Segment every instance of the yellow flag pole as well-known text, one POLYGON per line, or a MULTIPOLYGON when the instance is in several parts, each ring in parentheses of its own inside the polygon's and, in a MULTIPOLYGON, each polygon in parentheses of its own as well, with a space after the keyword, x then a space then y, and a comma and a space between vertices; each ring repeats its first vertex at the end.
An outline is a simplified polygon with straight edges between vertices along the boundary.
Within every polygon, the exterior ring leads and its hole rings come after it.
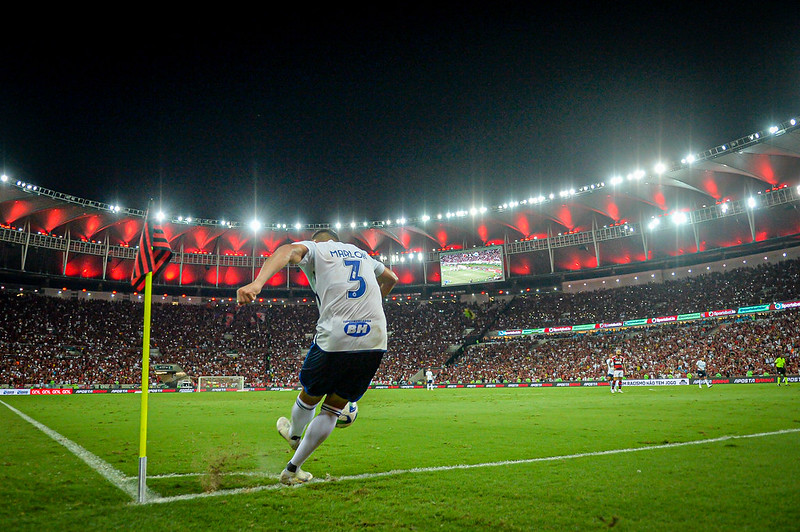
POLYGON ((140 423, 139 460, 138 493, 138 503, 146 503, 146 482, 147 460, 146 446, 147 442, 147 426, 149 383, 149 363, 151 312, 152 288, 152 272, 147 272, 145 282, 144 317, 143 344, 142 369, 141 392, 140 423))

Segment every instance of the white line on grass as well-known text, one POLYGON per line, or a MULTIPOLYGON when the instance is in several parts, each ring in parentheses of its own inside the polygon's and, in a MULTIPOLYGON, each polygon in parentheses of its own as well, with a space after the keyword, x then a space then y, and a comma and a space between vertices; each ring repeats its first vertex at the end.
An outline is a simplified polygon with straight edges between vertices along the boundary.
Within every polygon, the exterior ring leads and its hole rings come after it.
MULTIPOLYGON (((746 435, 731 435, 696 441, 670 443, 637 448, 628 448, 589 452, 566 455, 473 464, 465 464, 396 470, 337 477, 329 477, 325 479, 313 479, 308 483, 317 483, 335 481, 360 480, 416 473, 423 473, 524 464, 628 453, 714 443, 737 439, 758 438, 800 432, 800 428, 750 434, 746 435)), ((281 484, 271 484, 260 486, 213 491, 209 492, 148 499, 147 503, 166 503, 218 496, 236 495, 244 493, 252 493, 280 489, 289 487, 281 484)))
MULTIPOLYGON (((100 458, 83 447, 25 414, 1 400, 0 402, 13 412, 63 446, 101 475, 112 484, 130 496, 134 500, 138 500, 138 486, 130 482, 130 478, 100 458)), ((158 494, 148 489, 147 499, 155 499, 160 498, 158 494)))
MULTIPOLYGON (((221 476, 240 476, 266 478, 279 479, 280 475, 278 474, 259 471, 233 471, 220 473, 221 476)), ((204 472, 190 472, 188 473, 174 473, 155 475, 148 475, 147 479, 169 479, 176 478, 199 477, 209 474, 204 472)), ((125 477, 126 481, 138 480, 138 477, 125 477)))

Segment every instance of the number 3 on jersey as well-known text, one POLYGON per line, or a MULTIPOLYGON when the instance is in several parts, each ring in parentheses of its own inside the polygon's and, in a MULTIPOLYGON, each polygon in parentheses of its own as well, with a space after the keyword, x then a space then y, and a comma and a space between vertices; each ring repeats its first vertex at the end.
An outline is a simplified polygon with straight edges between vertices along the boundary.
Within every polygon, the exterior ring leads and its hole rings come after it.
POLYGON ((361 261, 357 260, 343 260, 345 265, 351 268, 350 273, 349 281, 358 282, 358 287, 354 290, 347 290, 347 298, 352 299, 361 297, 366 292, 366 283, 363 277, 359 276, 360 265, 361 267, 361 261))

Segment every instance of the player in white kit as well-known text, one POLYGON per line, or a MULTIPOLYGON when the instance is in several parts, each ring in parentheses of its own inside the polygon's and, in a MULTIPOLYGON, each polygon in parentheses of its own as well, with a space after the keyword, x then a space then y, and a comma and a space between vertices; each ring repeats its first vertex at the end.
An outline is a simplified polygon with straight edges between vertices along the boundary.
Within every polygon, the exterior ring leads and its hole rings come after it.
POLYGON ((281 246, 265 262, 255 280, 237 291, 238 304, 252 303, 270 278, 289 264, 296 264, 303 270, 316 297, 319 313, 314 341, 299 372, 302 388, 292 408, 291 421, 284 417, 279 418, 277 425, 278 431, 296 452, 280 476, 280 482, 291 485, 306 482, 314 477, 300 467, 331 433, 342 410, 349 402, 357 402, 367 390, 387 348, 387 331, 382 299, 393 289, 398 279, 393 272, 354 245, 340 242, 337 233, 329 228, 316 231, 311 240, 281 246), (318 415, 314 415, 317 403, 323 401, 318 415))
POLYGON ((712 385, 711 382, 708 380, 706 370, 707 364, 702 358, 696 362, 698 387, 702 389, 702 384, 705 383, 709 389, 712 385), (700 381, 701 378, 705 380, 700 381))

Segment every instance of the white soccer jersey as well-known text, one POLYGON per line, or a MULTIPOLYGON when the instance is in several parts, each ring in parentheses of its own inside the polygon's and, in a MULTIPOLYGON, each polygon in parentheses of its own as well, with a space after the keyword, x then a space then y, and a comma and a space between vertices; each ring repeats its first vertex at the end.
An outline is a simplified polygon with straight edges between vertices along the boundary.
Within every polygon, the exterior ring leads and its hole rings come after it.
POLYGON ((385 269, 383 264, 371 258, 368 253, 351 244, 332 241, 324 242, 303 241, 299 242, 310 250, 299 264, 316 295, 320 315, 317 323, 315 341, 322 350, 330 352, 352 351, 387 350, 386 318, 383 310, 382 297, 377 279, 385 269))
POLYGON ((698 370, 701 371, 705 371, 706 369, 706 362, 703 360, 698 360, 696 364, 698 370))
POLYGON ((608 358, 606 361, 607 366, 608 374, 613 374, 614 368, 613 360, 612 358, 608 358))

